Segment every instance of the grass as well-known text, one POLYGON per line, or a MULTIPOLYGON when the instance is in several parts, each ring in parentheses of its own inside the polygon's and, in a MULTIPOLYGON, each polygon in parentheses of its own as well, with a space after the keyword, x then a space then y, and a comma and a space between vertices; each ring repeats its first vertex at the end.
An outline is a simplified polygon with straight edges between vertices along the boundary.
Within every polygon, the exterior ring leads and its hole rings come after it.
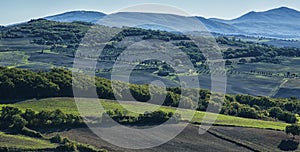
MULTIPOLYGON (((243 118, 225 115, 219 114, 220 115, 198 111, 196 111, 192 121, 195 122, 201 123, 203 118, 206 113, 210 121, 213 117, 218 117, 214 124, 217 125, 226 125, 233 126, 248 127, 266 129, 284 130, 287 123, 276 121, 268 121, 253 119, 243 118)), ((47 98, 49 99, 33 100, 29 100, 21 102, 14 104, 6 104, 12 106, 19 108, 22 110, 31 109, 35 111, 47 110, 50 111, 58 109, 61 109, 63 112, 71 114, 79 115, 76 104, 73 98, 47 98)), ((126 109, 131 112, 129 114, 133 115, 137 115, 146 111, 154 111, 159 109, 168 112, 174 112, 175 110, 174 108, 155 105, 146 103, 134 102, 123 102, 120 105, 118 102, 109 100, 100 100, 105 110, 111 110, 118 109, 123 112, 126 109)), ((83 103, 79 105, 82 109, 85 108, 85 112, 80 114, 87 115, 97 115, 102 114, 102 111, 94 107, 99 106, 99 101, 92 99, 84 99, 79 102, 83 103)), ((192 110, 180 109, 178 111, 181 115, 183 119, 187 119, 193 112, 192 110)), ((0 107, 6 105, 2 104, 0 107)))
POLYGON ((0 64, 1 66, 14 67, 18 65, 19 65, 27 63, 27 61, 29 57, 28 55, 25 55, 25 53, 21 51, 12 51, 8 52, 0 52, 0 64))
MULTIPOLYGON (((0 52, 0 66, 4 66, 10 68, 16 68, 16 67, 28 69, 50 69, 51 64, 50 64, 46 62, 35 62, 29 61, 30 55, 31 57, 30 53, 23 51, 10 51, 6 52, 0 52)), ((51 54, 55 54, 55 52, 51 52, 50 50, 46 50, 45 55, 46 53, 51 54)))
POLYGON ((2 147, 6 147, 22 149, 24 150, 29 149, 41 149, 52 148, 56 148, 57 146, 57 144, 50 143, 50 141, 34 138, 21 135, 12 135, 1 132, 0 133, 0 146, 2 147))
POLYGON ((40 70, 44 70, 51 69, 51 67, 52 65, 48 63, 38 62, 28 62, 24 64, 20 64, 13 67, 15 68, 28 69, 36 70, 38 69, 40 70))
MULTIPOLYGON (((243 118, 230 116, 226 115, 218 115, 218 117, 215 124, 220 125, 238 126, 241 127, 248 127, 264 129, 271 129, 280 130, 284 130, 285 128, 288 124, 283 122, 273 121, 269 121, 254 119, 243 118)), ((194 117, 194 121, 199 122, 197 121, 202 120, 202 117, 198 118, 198 116, 201 116, 201 112, 197 112, 196 116, 194 117)), ((210 114, 213 115, 215 114, 210 114)))

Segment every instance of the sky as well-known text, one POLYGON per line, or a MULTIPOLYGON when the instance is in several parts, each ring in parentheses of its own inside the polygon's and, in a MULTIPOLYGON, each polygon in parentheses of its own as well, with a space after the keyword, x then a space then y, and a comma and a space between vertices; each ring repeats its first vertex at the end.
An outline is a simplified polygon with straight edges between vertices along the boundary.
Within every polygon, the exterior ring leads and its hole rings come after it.
POLYGON ((68 11, 79 10, 87 10, 98 11, 103 12, 107 14, 115 12, 123 8, 130 7, 130 6, 148 3, 155 3, 163 5, 167 5, 176 7, 191 15, 196 16, 200 16, 208 18, 213 18, 232 19, 240 16, 248 12, 253 11, 265 11, 273 8, 284 7, 282 6, 289 7, 295 9, 300 10, 300 0, 1 0, 0 5, 0 25, 7 25, 27 21, 31 19, 39 18, 64 12, 68 11))

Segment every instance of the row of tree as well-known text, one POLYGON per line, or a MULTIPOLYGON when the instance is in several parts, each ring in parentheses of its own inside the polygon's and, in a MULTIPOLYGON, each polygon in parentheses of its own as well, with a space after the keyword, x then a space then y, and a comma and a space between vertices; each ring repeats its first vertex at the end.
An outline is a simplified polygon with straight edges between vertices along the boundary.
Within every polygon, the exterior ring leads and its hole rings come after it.
POLYGON ((115 111, 110 110, 103 114, 102 119, 102 123, 105 123, 111 120, 112 119, 117 122, 125 124, 160 124, 165 122, 169 120, 170 122, 175 123, 179 122, 181 118, 180 114, 175 114, 172 112, 165 112, 160 110, 158 111, 150 112, 146 112, 143 114, 139 114, 139 116, 134 116, 130 115, 128 111, 121 111, 118 109, 113 110, 115 111))
POLYGON ((28 109, 24 112, 23 112, 17 108, 13 107, 5 106, 4 108, 3 106, 0 115, 0 125, 3 130, 10 128, 20 131, 25 127, 33 129, 35 128, 39 128, 58 127, 56 128, 71 127, 78 126, 83 124, 81 117, 70 114, 66 114, 61 111, 62 110, 48 111, 41 111, 37 113, 29 109, 28 109))
MULTIPOLYGON (((279 56, 294 57, 299 57, 300 55, 300 50, 299 48, 287 47, 281 48, 268 45, 257 44, 253 43, 245 42, 237 42, 240 43, 238 44, 243 43, 243 47, 237 48, 235 49, 229 48, 223 52, 223 55, 225 59, 243 58, 248 57, 252 57, 249 62, 262 62, 273 63, 277 64, 281 61, 275 58, 279 56)), ((226 42, 220 41, 220 43, 225 44, 229 44, 226 42)), ((217 39, 226 39, 223 37, 219 38, 217 39)), ((230 39, 226 38, 228 41, 232 41, 230 39)), ((235 46, 238 47, 237 43, 235 46)))
MULTIPOLYGON (((84 79, 79 79, 73 82, 72 81, 72 72, 65 69, 53 69, 48 72, 36 72, 25 70, 10 68, 0 68, 0 98, 3 99, 38 98, 53 97, 73 97, 73 84, 75 90, 81 94, 81 97, 90 97, 90 92, 95 87, 99 98, 106 99, 118 99, 127 101, 130 100, 142 102, 145 102, 151 99, 151 94, 155 94, 155 99, 158 105, 162 97, 166 97, 162 105, 177 107, 182 100, 184 108, 195 108, 205 111, 209 103, 210 95, 211 95, 210 91, 201 89, 190 89, 186 91, 192 95, 190 96, 188 94, 182 95, 181 88, 177 87, 164 90, 160 87, 148 85, 138 85, 112 81, 103 78, 95 77, 95 85, 91 81, 93 77, 85 76, 83 74, 84 79), (200 99, 191 99, 190 97, 193 97, 193 93, 199 92, 200 99), (112 83, 114 83, 114 90, 112 87, 112 83), (125 90, 128 86, 129 90, 125 90), (129 95, 131 94, 133 98, 129 95)), ((282 99, 262 97, 256 97, 248 95, 226 95, 225 103, 222 107, 222 112, 225 114, 253 118, 263 118, 267 117, 274 118, 288 122, 295 122, 295 114, 300 114, 300 100, 295 98, 287 99, 282 99), (270 114, 277 110, 277 114, 270 114), (271 109, 275 107, 277 109, 271 109)))
POLYGON ((256 105, 252 105, 252 106, 245 104, 241 104, 235 101, 233 102, 226 102, 225 104, 222 108, 221 113, 224 114, 235 116, 243 117, 247 118, 262 119, 273 118, 279 120, 284 121, 288 123, 294 123, 298 120, 297 119, 294 113, 288 111, 284 111, 279 107, 274 107, 267 109, 269 108, 263 109, 265 108, 256 105))
MULTIPOLYGON (((81 97, 89 97, 90 91, 95 87, 99 98, 108 99, 116 99, 116 98, 124 100, 135 100, 143 102, 148 101, 151 97, 149 90, 150 85, 140 85, 128 84, 121 82, 114 82, 118 84, 114 86, 114 90, 113 91, 111 81, 103 78, 95 77, 95 84, 92 83, 92 77, 85 76, 81 79, 75 79, 73 88, 72 72, 68 70, 64 69, 53 69, 48 72, 35 72, 27 70, 16 69, 12 68, 0 68, 0 99, 18 99, 35 98, 58 97, 73 97, 73 90, 74 89, 79 92, 81 97), (128 97, 130 92, 133 95, 134 99, 128 97), (129 88, 129 92, 125 90, 126 86, 130 87, 129 88)), ((165 99, 164 105, 169 106, 178 106, 180 95, 169 91, 165 91, 158 87, 151 86, 154 94, 161 96, 166 96, 166 101, 165 99)), ((185 98, 186 108, 196 106, 190 99, 185 98)))

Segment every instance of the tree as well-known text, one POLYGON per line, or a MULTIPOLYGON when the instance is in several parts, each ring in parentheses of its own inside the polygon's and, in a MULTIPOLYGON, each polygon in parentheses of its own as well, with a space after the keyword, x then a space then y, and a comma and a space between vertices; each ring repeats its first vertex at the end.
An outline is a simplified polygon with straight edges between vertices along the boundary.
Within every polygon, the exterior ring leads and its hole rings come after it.
POLYGON ((254 119, 258 118, 258 113, 255 109, 250 107, 245 106, 241 108, 239 114, 238 112, 238 116, 248 118, 256 118, 254 119))
POLYGON ((18 108, 6 106, 7 107, 2 107, 1 118, 3 120, 11 123, 12 118, 14 115, 18 115, 22 113, 21 112, 18 108))
POLYGON ((297 119, 294 113, 288 112, 284 112, 279 118, 279 120, 282 120, 288 123, 294 123, 298 120, 297 119))
POLYGON ((22 117, 28 121, 33 120, 36 116, 34 111, 30 109, 26 109, 25 113, 22 114, 22 117))
POLYGON ((169 72, 162 69, 160 69, 157 74, 159 75, 157 76, 168 76, 169 74, 169 72))
POLYGON ((228 60, 226 60, 225 63, 225 65, 231 65, 232 63, 232 61, 228 60))
POLYGON ((51 116, 51 112, 47 111, 43 111, 39 112, 36 116, 36 117, 38 121, 34 123, 36 124, 34 125, 38 125, 34 127, 41 126, 47 126, 51 125, 50 116, 51 116))
POLYGON ((283 110, 281 108, 277 107, 274 107, 269 110, 269 115, 274 118, 280 118, 283 113, 283 110))
POLYGON ((52 112, 51 113, 50 115, 51 125, 55 126, 59 126, 60 125, 65 124, 67 117, 61 110, 58 109, 52 112))
POLYGON ((293 136, 293 138, 294 140, 296 135, 300 135, 300 126, 296 124, 291 124, 293 125, 286 126, 285 132, 287 133, 285 134, 292 134, 293 136))
POLYGON ((63 143, 63 138, 59 135, 57 133, 57 135, 51 138, 50 141, 53 143, 63 143))
POLYGON ((26 126, 28 122, 23 118, 19 115, 14 115, 12 118, 12 124, 14 125, 11 127, 17 130, 21 130, 26 126))
POLYGON ((245 59, 241 59, 240 58, 239 63, 243 64, 247 62, 247 60, 245 59))

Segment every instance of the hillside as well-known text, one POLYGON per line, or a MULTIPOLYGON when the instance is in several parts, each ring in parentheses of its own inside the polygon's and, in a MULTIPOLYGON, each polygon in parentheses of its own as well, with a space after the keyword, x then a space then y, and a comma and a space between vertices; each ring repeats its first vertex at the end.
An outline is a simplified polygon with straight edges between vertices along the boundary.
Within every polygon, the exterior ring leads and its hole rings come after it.
POLYGON ((269 37, 282 38, 298 38, 300 34, 300 12, 296 10, 285 7, 282 7, 274 9, 263 12, 255 12, 253 11, 235 19, 229 20, 215 19, 211 19, 211 20, 220 22, 231 25, 241 30, 243 34, 248 35, 269 37))
MULTIPOLYGON (((76 10, 100 7, 107 12, 118 7, 124 7, 137 2, 84 2, 80 3, 68 2, 55 2, 31 3, 26 1, 17 5, 2 5, 5 16, 2 21, 7 24, 14 20, 29 19, 22 22, 0 27, 0 152, 174 152, 212 152, 216 151, 241 152, 263 152, 300 151, 300 11, 285 6, 264 11, 251 11, 239 17, 229 20, 197 16, 179 15, 172 8, 167 9, 158 4, 132 5, 122 11, 109 14, 95 11, 76 10), (41 18, 30 19, 27 15, 36 15, 56 11, 64 12, 41 18), (11 12, 12 8, 17 8, 17 11, 11 12), (154 13, 163 9, 162 13, 154 13)), ((228 7, 211 12, 216 5, 210 5, 208 1, 205 8, 197 7, 200 12, 208 8, 211 16, 226 15, 228 7)), ((185 3, 193 13, 193 7, 201 4, 194 1, 185 3)), ((240 11, 251 7, 252 2, 234 11, 240 11)), ((253 7, 256 9, 273 6, 270 1, 269 6, 253 7)), ((283 2, 290 6, 295 2, 283 2)), ((225 6, 226 3, 217 3, 225 6)))
MULTIPOLYGON (((0 30, 0 65, 5 67, 47 71, 55 67, 59 67, 72 68, 76 51, 86 33, 92 26, 98 28, 99 32, 104 32, 108 34, 100 34, 96 35, 99 39, 118 31, 123 31, 118 34, 107 44, 98 60, 102 64, 97 64, 96 73, 97 76, 110 79, 111 71, 113 64, 122 51, 126 50, 126 46, 143 40, 148 40, 152 39, 161 40, 185 52, 190 58, 195 68, 194 75, 198 75, 200 80, 201 88, 210 89, 211 85, 211 79, 210 74, 214 72, 208 69, 203 55, 195 45, 184 35, 174 33, 151 30, 147 30, 139 28, 112 28, 93 24, 85 22, 58 22, 41 19, 37 20, 32 20, 26 23, 6 27, 0 30)), ((250 42, 251 38, 228 37, 220 36, 216 38, 216 43, 220 48, 226 61, 227 77, 227 93, 234 94, 247 94, 259 96, 292 97, 297 95, 297 91, 289 94, 281 94, 282 83, 288 79, 292 80, 300 75, 299 65, 300 49, 292 47, 299 41, 281 41, 291 47, 277 47, 264 44, 268 42, 277 43, 278 41, 271 39, 251 39, 255 40, 250 42)), ((145 62, 141 61, 136 63, 138 66, 131 75, 130 82, 136 84, 147 84, 154 80, 160 80, 170 87, 178 86, 178 77, 172 68, 161 62, 145 62)), ((124 81, 124 76, 121 74, 116 77, 119 80, 124 81)), ((191 77, 191 75, 184 72, 181 76, 191 77)), ((144 57, 151 55, 151 51, 147 51, 148 54, 143 53, 144 57)), ((173 51, 173 48, 164 48, 168 51, 173 51)), ((156 28, 151 25, 142 25, 147 27, 156 28)), ((176 55, 176 58, 181 58, 181 55, 176 55)), ((124 66, 129 62, 123 61, 124 66)), ((141 55, 137 50, 136 55, 141 55)), ((297 86, 293 87, 297 90, 297 86)), ((144 16, 148 14, 141 14, 144 16)))
POLYGON ((300 17, 300 12, 296 10, 290 8, 284 7, 279 7, 281 8, 277 8, 263 12, 251 12, 244 15, 238 18, 229 21, 233 23, 244 22, 256 22, 275 23, 290 23, 299 24, 300 21, 298 20, 293 20, 295 19, 299 19, 300 17))
MULTIPOLYGON (((300 12, 296 10, 289 8, 285 7, 277 8, 263 12, 256 12, 252 11, 235 19, 229 20, 218 19, 214 18, 210 19, 207 19, 203 17, 192 17, 199 19, 206 28, 210 32, 222 34, 255 36, 277 38, 300 38, 299 28, 300 22, 300 12)), ((131 12, 122 12, 114 14, 105 14, 100 12, 86 11, 74 11, 72 12, 68 12, 52 16, 46 17, 45 18, 53 21, 66 22, 80 21, 87 22, 96 23, 100 20, 104 18, 113 18, 121 24, 125 23, 129 26, 137 21, 143 22, 144 21, 153 21, 154 24, 150 26, 142 26, 144 25, 137 26, 147 29, 154 29, 159 30, 174 31, 174 29, 165 28, 160 25, 172 25, 176 24, 178 28, 186 29, 184 20, 187 20, 188 17, 166 14, 145 13, 131 12), (168 22, 170 21, 174 21, 174 23, 168 22)), ((100 24, 110 24, 101 22, 100 24)))
MULTIPOLYGON (((190 109, 196 109, 199 111, 205 111, 209 105, 221 108, 220 113, 227 115, 256 119, 261 119, 270 120, 277 119, 289 123, 293 123, 297 121, 296 114, 299 114, 300 104, 300 100, 294 99, 281 99, 262 97, 257 97, 246 95, 225 95, 224 103, 220 106, 218 102, 209 100, 212 96, 210 91, 201 89, 188 89, 188 94, 181 94, 186 89, 182 88, 168 88, 165 90, 161 87, 150 85, 137 85, 131 84, 128 86, 133 98, 129 98, 126 89, 127 84, 123 82, 118 81, 118 86, 112 86, 112 81, 106 79, 95 77, 95 86, 97 96, 102 99, 120 100, 127 101, 148 102, 155 104, 159 104, 158 102, 165 106, 176 107, 180 106, 181 108, 190 109), (158 95, 164 97, 163 101, 151 101, 153 95, 158 95), (189 94, 199 94, 199 100, 194 99, 194 95, 189 94)), ((91 89, 93 89, 92 76, 86 76, 82 79, 72 80, 72 72, 64 69, 53 69, 49 72, 34 72, 26 70, 1 68, 0 80, 4 80, 0 84, 0 88, 2 103, 7 104, 17 102, 21 99, 56 97, 85 97, 94 98, 94 96, 90 94, 91 89), (75 92, 80 92, 80 95, 72 93, 75 92)), ((33 108, 34 104, 30 107, 33 108)))
POLYGON ((66 12, 64 13, 51 16, 45 17, 45 19, 53 21, 64 22, 72 22, 77 21, 88 22, 95 23, 99 20, 107 14, 105 14, 100 12, 90 11, 72 11, 70 12, 66 12))
POLYGON ((300 139, 297 137, 294 143, 289 140, 285 140, 289 138, 284 132, 278 131, 249 128, 214 126, 209 131, 202 135, 197 134, 199 128, 192 125, 190 125, 174 139, 160 146, 154 148, 142 150, 136 150, 121 148, 110 144, 94 135, 90 130, 86 128, 74 129, 62 132, 60 132, 61 135, 68 137, 73 140, 92 145, 99 148, 104 148, 109 151, 116 152, 149 152, 156 151, 160 152, 179 151, 183 151, 198 152, 200 148, 204 152, 219 151, 241 151, 245 152, 256 151, 270 151, 279 152, 284 150, 277 147, 279 147, 285 143, 292 143, 288 146, 284 148, 288 149, 293 150, 300 150, 294 147, 296 146, 300 139))
MULTIPOLYGON (((234 117, 220 114, 214 124, 209 131, 202 135, 198 135, 198 126, 191 124, 186 127, 185 130, 172 140, 158 147, 152 148, 151 151, 155 150, 160 151, 165 151, 183 149, 190 151, 197 151, 201 148, 206 149, 203 151, 218 150, 223 150, 234 151, 237 149, 244 151, 251 151, 256 150, 263 151, 272 149, 274 151, 279 151, 278 147, 288 136, 282 131, 287 124, 279 121, 267 121, 234 117)), ((88 128, 84 126, 78 127, 70 125, 72 126, 64 126, 68 129, 57 129, 53 126, 49 128, 40 127, 36 130, 42 133, 44 139, 29 137, 22 135, 13 135, 0 132, 0 137, 4 137, 0 142, 10 148, 15 146, 6 143, 9 141, 17 141, 23 143, 18 145, 18 148, 23 150, 29 147, 32 149, 46 148, 51 147, 48 151, 52 151, 57 145, 49 142, 49 137, 55 137, 58 133, 63 138, 67 137, 68 140, 74 141, 78 142, 77 147, 79 143, 91 145, 100 149, 105 149, 112 152, 119 151, 135 151, 114 146, 99 138, 88 128), (35 142, 40 144, 34 146, 35 142)), ((36 114, 46 113, 58 109, 68 116, 72 115, 77 116, 79 113, 74 98, 47 98, 38 100, 35 99, 27 100, 12 104, 0 104, 0 107, 10 106, 19 108, 20 110, 29 112, 31 111, 25 109, 31 109, 36 114)), ((118 102, 111 100, 100 100, 105 109, 109 111, 119 109, 120 112, 125 113, 124 107, 129 109, 132 108, 139 109, 140 112, 149 110, 159 106, 147 103, 131 102, 123 101, 121 106, 118 102)), ((197 111, 192 122, 199 124, 202 120, 205 113, 197 111)), ((163 106, 159 109, 165 112, 169 112, 174 110, 173 108, 163 106)), ((85 104, 89 105, 93 99, 86 99, 85 104)), ((187 113, 193 111, 181 111, 187 113)), ((129 113, 133 115, 138 115, 134 113, 129 113)), ((49 119, 47 123, 51 122, 49 119)), ((299 140, 297 137, 295 141, 299 140)), ((148 148, 145 152, 150 150, 148 148)))
MULTIPOLYGON (((154 24, 143 24, 136 26, 138 27, 146 29, 158 30, 169 31, 174 31, 183 29, 190 24, 186 24, 186 21, 189 20, 188 17, 178 16, 179 15, 163 14, 148 13, 128 12, 121 12, 114 14, 105 14, 100 12, 86 11, 71 11, 73 12, 68 12, 52 16, 45 17, 45 19, 53 21, 63 22, 67 22, 80 21, 93 23, 95 24, 103 19, 111 18, 115 21, 121 22, 120 23, 120 26, 123 26, 126 23, 127 26, 131 26, 132 23, 136 23, 136 21, 143 22, 152 21, 154 24), (175 29, 167 28, 173 26, 175 24, 180 29, 175 29), (172 21, 171 23, 168 21, 172 21)), ((208 30, 212 32, 232 34, 238 31, 235 27, 223 23, 210 20, 206 19, 202 17, 195 17, 192 19, 198 19, 205 25, 208 30)), ((111 23, 101 22, 98 24, 104 24, 108 25, 111 23)), ((119 26, 119 25, 109 25, 112 26, 119 26)))

